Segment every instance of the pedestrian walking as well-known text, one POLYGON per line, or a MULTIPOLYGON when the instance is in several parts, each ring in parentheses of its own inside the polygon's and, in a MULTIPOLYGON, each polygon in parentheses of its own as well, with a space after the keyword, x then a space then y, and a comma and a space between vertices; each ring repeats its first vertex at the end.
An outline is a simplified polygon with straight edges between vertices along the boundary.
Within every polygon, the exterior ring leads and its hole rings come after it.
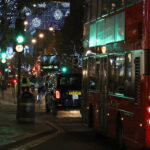
POLYGON ((37 102, 38 100, 41 104, 42 98, 44 96, 45 92, 45 88, 43 76, 41 75, 42 76, 38 76, 36 84, 37 84, 38 91, 37 98, 37 102))
POLYGON ((0 81, 0 85, 2 98, 4 98, 4 91, 6 88, 6 82, 4 76, 2 74, 0 81))

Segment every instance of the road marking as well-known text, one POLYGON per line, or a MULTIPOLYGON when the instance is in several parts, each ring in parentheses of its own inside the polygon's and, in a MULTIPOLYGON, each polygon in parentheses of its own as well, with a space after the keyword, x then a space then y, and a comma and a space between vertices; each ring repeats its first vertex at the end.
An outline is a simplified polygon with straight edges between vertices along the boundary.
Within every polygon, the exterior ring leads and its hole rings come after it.
POLYGON ((42 137, 27 143, 18 147, 11 149, 14 150, 26 150, 30 148, 36 147, 37 145, 41 145, 40 144, 45 142, 53 138, 62 133, 64 133, 64 130, 56 126, 52 123, 47 122, 47 124, 48 124, 57 130, 56 132, 50 135, 42 137))
POLYGON ((55 137, 59 134, 60 134, 58 130, 57 132, 47 136, 43 137, 40 138, 27 143, 18 147, 11 149, 14 150, 26 150, 30 148, 32 148, 38 145, 40 145, 40 144, 45 142, 55 137))

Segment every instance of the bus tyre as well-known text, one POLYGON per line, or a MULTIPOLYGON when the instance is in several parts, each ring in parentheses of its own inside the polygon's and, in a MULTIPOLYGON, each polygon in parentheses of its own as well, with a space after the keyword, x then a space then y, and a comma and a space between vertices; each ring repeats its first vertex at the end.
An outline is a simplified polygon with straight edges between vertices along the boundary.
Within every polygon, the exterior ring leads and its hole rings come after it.
POLYGON ((117 148, 117 150, 124 150, 125 146, 124 148, 123 139, 123 128, 122 123, 120 119, 118 119, 117 123, 116 136, 116 140, 117 144, 116 142, 117 148))
POLYGON ((91 128, 93 127, 93 112, 92 105, 89 106, 88 120, 88 127, 91 128))

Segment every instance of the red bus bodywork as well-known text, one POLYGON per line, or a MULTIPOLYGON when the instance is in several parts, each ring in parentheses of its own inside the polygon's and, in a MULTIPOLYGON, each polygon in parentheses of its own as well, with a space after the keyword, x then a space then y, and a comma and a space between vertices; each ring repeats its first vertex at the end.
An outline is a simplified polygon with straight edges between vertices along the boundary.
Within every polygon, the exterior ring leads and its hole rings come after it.
MULTIPOLYGON (((104 134, 112 138, 116 138, 119 126, 121 126, 123 133, 122 137, 124 144, 134 149, 150 148, 150 63, 147 61, 150 56, 150 0, 143 0, 142 2, 136 3, 117 12, 110 14, 102 19, 105 19, 123 12, 125 13, 125 38, 123 42, 109 43, 105 46, 109 48, 109 52, 106 52, 105 55, 98 51, 92 51, 93 49, 99 50, 102 47, 94 47, 90 50, 96 55, 92 56, 85 56, 83 59, 83 94, 82 115, 86 123, 96 131, 104 134), (115 60, 122 58, 117 56, 123 56, 124 64, 126 64, 126 55, 131 58, 131 75, 132 73, 130 89, 129 91, 131 96, 125 96, 125 94, 117 92, 109 92, 111 82, 109 77, 111 72, 108 70, 112 69, 109 63, 110 62, 112 55, 115 60), (102 87, 100 88, 90 88, 90 83, 97 84, 98 81, 100 86, 104 80, 101 81, 102 76, 101 76, 103 68, 102 65, 104 65, 104 57, 106 60, 106 77, 107 75, 106 83, 102 84, 104 87, 106 84, 106 88, 102 87), (95 69, 97 66, 98 74, 96 77, 100 78, 92 81, 90 74, 91 69, 95 69), (99 63, 93 63, 90 69, 90 64, 89 66, 90 59, 94 60, 99 63), (114 46, 118 50, 114 51, 114 46), (126 54, 131 53, 131 56, 126 54)), ((124 86, 123 88, 124 92, 126 92, 124 86)), ((85 27, 89 26, 86 23, 85 27)))

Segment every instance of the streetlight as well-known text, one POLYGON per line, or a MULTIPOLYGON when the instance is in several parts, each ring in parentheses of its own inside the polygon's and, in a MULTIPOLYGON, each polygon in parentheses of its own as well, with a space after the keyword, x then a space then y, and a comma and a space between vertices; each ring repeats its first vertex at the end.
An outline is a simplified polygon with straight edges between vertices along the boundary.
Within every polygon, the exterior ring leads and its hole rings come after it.
POLYGON ((54 31, 54 29, 51 25, 49 28, 49 31, 54 31))
POLYGON ((42 33, 40 33, 39 36, 39 38, 44 38, 44 34, 42 33))
POLYGON ((24 51, 24 46, 21 44, 17 44, 15 48, 16 50, 16 52, 20 53, 24 51))
POLYGON ((28 21, 26 19, 24 22, 25 27, 27 24, 28 26, 28 21))
POLYGON ((38 5, 34 4, 33 3, 33 7, 36 7, 38 5))
POLYGON ((32 39, 32 41, 30 41, 34 44, 38 41, 36 39, 32 39))

